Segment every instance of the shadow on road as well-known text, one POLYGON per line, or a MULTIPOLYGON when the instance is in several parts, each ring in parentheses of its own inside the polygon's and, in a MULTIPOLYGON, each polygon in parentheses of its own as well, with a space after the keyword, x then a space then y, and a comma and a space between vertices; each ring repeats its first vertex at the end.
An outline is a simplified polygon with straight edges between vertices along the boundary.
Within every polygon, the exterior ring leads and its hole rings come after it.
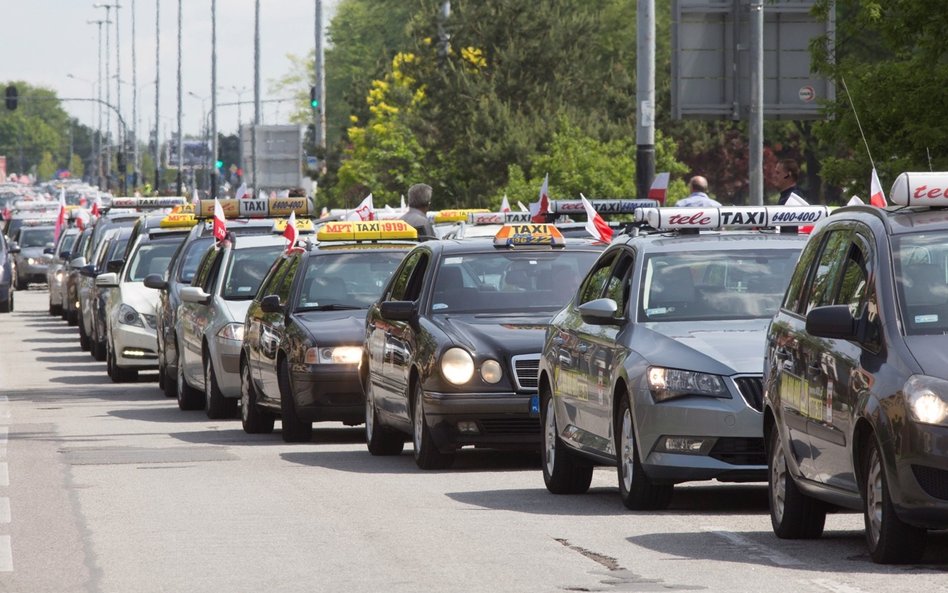
MULTIPOLYGON (((355 451, 318 451, 281 454, 282 458, 292 463, 343 471, 362 473, 397 474, 404 473, 464 473, 510 471, 537 471, 539 467, 539 454, 525 452, 483 451, 463 451, 458 454, 453 465, 449 469, 434 471, 424 471, 417 468, 412 455, 411 444, 406 444, 406 448, 401 455, 381 457, 370 455, 366 449, 355 451)), ((360 431, 359 443, 364 441, 364 431, 360 431)))
MULTIPOLYGON (((157 407, 109 410, 108 415, 120 418, 141 421, 167 423, 223 423, 230 422, 230 420, 209 420, 203 411, 181 411, 174 400, 169 400, 167 406, 157 407)), ((149 397, 144 399, 153 399, 157 401, 166 399, 162 393, 156 387, 153 392, 149 392, 149 397)))

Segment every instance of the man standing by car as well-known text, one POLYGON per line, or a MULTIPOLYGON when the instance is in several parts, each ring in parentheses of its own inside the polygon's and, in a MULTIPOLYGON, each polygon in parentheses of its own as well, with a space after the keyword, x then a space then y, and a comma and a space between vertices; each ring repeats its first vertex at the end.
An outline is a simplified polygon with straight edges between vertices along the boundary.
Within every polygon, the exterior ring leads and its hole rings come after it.
POLYGON ((408 191, 408 202, 409 210, 400 218, 416 229, 420 241, 438 238, 436 237, 433 226, 427 215, 430 206, 432 194, 432 189, 428 184, 419 183, 411 186, 408 191))
POLYGON ((689 180, 690 195, 678 201, 675 205, 677 207, 720 207, 722 204, 708 196, 708 181, 704 176, 696 175, 689 180))

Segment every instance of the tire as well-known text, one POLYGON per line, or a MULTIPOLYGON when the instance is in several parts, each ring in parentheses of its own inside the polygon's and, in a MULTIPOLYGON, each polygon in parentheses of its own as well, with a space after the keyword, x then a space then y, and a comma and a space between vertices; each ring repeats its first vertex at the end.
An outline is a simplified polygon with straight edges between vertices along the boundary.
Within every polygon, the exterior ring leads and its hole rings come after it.
POLYGON ((540 394, 541 406, 541 425, 543 429, 543 443, 541 449, 541 462, 544 482, 548 491, 554 494, 583 494, 589 490, 594 469, 592 464, 584 461, 559 438, 556 425, 554 401, 549 387, 545 386, 540 394))
POLYGON ((307 442, 312 439, 313 431, 312 423, 300 418, 296 408, 289 379, 288 363, 285 358, 279 362, 278 378, 281 404, 281 434, 283 441, 288 443, 301 442, 307 442))
MULTIPOLYGON (((169 398, 177 398, 177 376, 169 370, 167 363, 167 344, 171 341, 165 343, 165 347, 159 352, 159 371, 164 377, 163 382, 161 386, 165 396, 169 398)), ((173 335, 172 340, 176 339, 173 335)))
POLYGON ((788 469, 785 452, 777 427, 772 427, 768 449, 768 497, 773 531, 780 539, 812 539, 820 537, 823 531, 827 509, 826 505, 800 491, 788 469))
POLYGON ((238 404, 238 400, 233 398, 225 398, 221 392, 219 387, 210 357, 205 353, 203 361, 205 384, 205 408, 206 414, 209 419, 220 419, 233 417, 237 410, 238 404))
POLYGON ((69 326, 73 326, 77 325, 78 321, 78 312, 64 307, 63 309, 65 318, 69 326))
POLYGON ((886 564, 906 564, 918 562, 924 554, 927 534, 925 529, 909 525, 901 521, 896 513, 889 494, 888 479, 874 435, 870 440, 866 453, 866 460, 863 473, 864 499, 864 518, 867 543, 872 560, 877 563, 886 564))
POLYGON ((78 324, 79 340, 80 347, 82 351, 90 351, 92 344, 91 339, 85 331, 84 326, 81 317, 78 324))
POLYGON ((374 401, 373 389, 370 378, 366 377, 365 391, 366 417, 365 423, 367 448, 373 456, 387 456, 398 455, 404 450, 404 439, 402 435, 382 425, 378 419, 377 410, 374 401))
POLYGON ((674 488, 673 484, 656 484, 647 476, 641 463, 636 440, 628 394, 618 394, 619 407, 616 416, 616 425, 615 430, 617 461, 617 473, 620 496, 625 507, 631 510, 659 510, 667 508, 671 500, 674 488))
POLYGON ((109 371, 109 375, 113 382, 118 383, 132 382, 137 380, 138 372, 136 369, 127 369, 119 367, 117 365, 116 359, 113 348, 107 348, 107 370, 109 371))
POLYGON ((53 305, 50 300, 48 311, 50 316, 57 316, 62 314, 63 309, 62 305, 53 305))
POLYGON ((8 313, 13 311, 14 301, 14 292, 11 286, 8 296, 7 300, 0 301, 0 313, 8 313))
POLYGON ((427 470, 442 469, 449 467, 454 462, 454 453, 442 453, 435 445, 425 418, 423 402, 423 393, 420 380, 416 380, 413 392, 413 412, 412 416, 413 432, 414 458, 417 466, 421 469, 427 470))
POLYGON ((184 374, 184 366, 181 354, 179 349, 179 355, 176 378, 176 384, 177 398, 179 409, 184 411, 199 410, 204 408, 204 393, 194 388, 187 383, 184 374))
POLYGON ((249 434, 258 434, 273 433, 275 419, 273 415, 260 408, 257 402, 257 395, 251 378, 248 364, 241 363, 241 417, 243 430, 249 434))

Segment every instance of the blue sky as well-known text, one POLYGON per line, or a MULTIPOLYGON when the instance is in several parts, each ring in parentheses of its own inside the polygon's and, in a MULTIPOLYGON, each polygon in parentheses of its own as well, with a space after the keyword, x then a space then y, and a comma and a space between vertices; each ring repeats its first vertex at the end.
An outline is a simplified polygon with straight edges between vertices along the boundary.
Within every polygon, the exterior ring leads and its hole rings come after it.
MULTIPOLYGON (((105 9, 92 7, 96 0, 31 0, 4 2, 1 46, 6 51, 1 81, 20 80, 55 90, 60 97, 94 97, 98 72, 98 26, 86 22, 105 18, 105 9)), ((155 49, 156 1, 161 3, 160 101, 161 133, 164 141, 176 130, 177 84, 177 0, 97 0, 103 3, 120 4, 119 19, 120 54, 122 70, 121 109, 124 118, 132 128, 132 29, 131 8, 134 3, 135 13, 139 128, 151 129, 154 125, 156 54, 155 49)), ((315 44, 315 0, 261 0, 261 99, 281 98, 271 90, 272 82, 290 71, 289 54, 302 56, 312 51, 315 44)), ((218 103, 237 101, 241 89, 240 101, 253 101, 254 0, 217 0, 218 103)), ((211 59, 211 0, 183 0, 182 80, 183 84, 183 129, 187 135, 201 132, 202 100, 189 95, 189 91, 205 98, 204 105, 209 108, 211 59)), ((64 103, 66 110, 87 125, 94 125, 94 103, 64 103)), ((263 109, 264 124, 285 123, 291 106, 287 104, 270 104, 263 109)), ((218 127, 224 134, 237 132, 237 108, 219 108, 218 127)), ((326 25, 340 0, 323 0, 324 18, 326 25)), ((111 68, 115 74, 115 23, 110 26, 111 68)), ((244 123, 253 121, 253 104, 240 107, 244 123)), ((116 101, 114 82, 111 91, 113 105, 116 101)), ((143 130, 138 137, 148 138, 143 130)))

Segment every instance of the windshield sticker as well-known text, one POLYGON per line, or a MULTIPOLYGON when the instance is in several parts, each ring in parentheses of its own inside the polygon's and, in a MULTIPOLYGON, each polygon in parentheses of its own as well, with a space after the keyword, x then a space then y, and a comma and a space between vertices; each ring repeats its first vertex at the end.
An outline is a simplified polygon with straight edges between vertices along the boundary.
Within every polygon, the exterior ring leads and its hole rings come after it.
POLYGON ((462 263, 463 259, 462 257, 448 257, 444 259, 443 265, 454 265, 462 263))
POLYGON ((443 303, 435 303, 431 306, 433 310, 439 310, 448 308, 448 305, 443 303))
POLYGON ((651 308, 646 310, 646 315, 650 316, 655 315, 660 315, 668 313, 669 309, 666 307, 661 307, 657 308, 651 308))
POLYGON ((915 323, 933 323, 938 322, 939 318, 938 314, 930 314, 926 315, 915 315, 915 323))

